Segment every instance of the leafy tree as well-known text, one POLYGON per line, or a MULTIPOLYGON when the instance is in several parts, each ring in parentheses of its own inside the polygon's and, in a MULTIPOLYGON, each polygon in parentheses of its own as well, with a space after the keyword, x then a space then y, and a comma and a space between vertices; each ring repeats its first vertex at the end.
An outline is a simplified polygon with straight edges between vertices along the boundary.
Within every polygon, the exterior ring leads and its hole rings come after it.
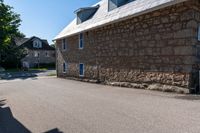
POLYGON ((15 65, 18 65, 14 63, 19 62, 20 58, 19 57, 23 56, 23 54, 22 50, 18 49, 16 45, 14 45, 14 38, 19 37, 24 37, 24 35, 19 31, 20 21, 21 23, 20 15, 12 11, 13 9, 14 8, 10 6, 5 4, 3 0, 0 0, 0 65, 1 65, 5 67, 9 67, 9 62, 15 65), (15 62, 13 62, 14 60, 15 62))
POLYGON ((54 48, 56 47, 55 44, 51 44, 50 46, 54 48))

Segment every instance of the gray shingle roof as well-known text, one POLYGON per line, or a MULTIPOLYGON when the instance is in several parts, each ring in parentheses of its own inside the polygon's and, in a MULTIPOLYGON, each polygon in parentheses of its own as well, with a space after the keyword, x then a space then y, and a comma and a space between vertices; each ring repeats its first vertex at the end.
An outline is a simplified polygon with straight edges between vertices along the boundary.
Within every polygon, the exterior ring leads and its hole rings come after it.
POLYGON ((23 44, 31 38, 15 38, 15 42, 17 46, 19 46, 23 44))
POLYGON ((99 4, 100 6, 98 10, 92 18, 78 25, 77 26, 76 19, 76 18, 62 31, 56 36, 54 40, 61 39, 65 37, 80 33, 81 32, 89 30, 108 24, 122 20, 132 17, 137 16, 159 9, 176 4, 181 2, 188 1, 186 0, 136 0, 120 7, 108 12, 108 0, 101 0, 100 2, 94 5, 95 6, 99 4))
POLYGON ((15 40, 14 40, 16 45, 20 47, 21 47, 33 50, 55 50, 55 48, 54 48, 49 45, 47 40, 38 38, 39 37, 32 36, 34 37, 26 38, 15 38, 15 40), (42 41, 42 48, 41 48, 37 49, 39 48, 34 48, 33 45, 33 40, 36 38, 42 41))

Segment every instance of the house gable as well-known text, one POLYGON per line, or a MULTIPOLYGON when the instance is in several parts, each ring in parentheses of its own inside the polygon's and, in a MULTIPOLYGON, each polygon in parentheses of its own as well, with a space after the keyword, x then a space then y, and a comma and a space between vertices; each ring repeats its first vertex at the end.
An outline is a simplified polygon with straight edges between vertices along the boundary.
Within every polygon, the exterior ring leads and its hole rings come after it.
POLYGON ((16 46, 17 44, 20 48, 24 48, 32 50, 55 50, 53 47, 49 46, 48 42, 46 41, 48 40, 44 40, 37 37, 30 37, 32 38, 21 39, 17 39, 15 40, 16 46), (19 40, 26 40, 24 41, 17 41, 19 40))
POLYGON ((42 48, 42 41, 40 39, 36 38, 35 37, 32 41, 33 45, 33 48, 42 48))

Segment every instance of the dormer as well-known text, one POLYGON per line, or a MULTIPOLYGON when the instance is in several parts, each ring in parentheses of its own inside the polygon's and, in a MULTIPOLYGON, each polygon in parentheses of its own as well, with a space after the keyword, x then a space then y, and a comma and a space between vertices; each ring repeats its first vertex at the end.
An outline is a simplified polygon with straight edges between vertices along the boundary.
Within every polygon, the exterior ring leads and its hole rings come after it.
POLYGON ((33 42, 33 47, 36 48, 42 48, 42 41, 38 39, 34 39, 33 42))
POLYGON ((108 11, 110 11, 115 9, 128 3, 133 1, 135 0, 108 0, 108 11))
POLYGON ((99 7, 99 5, 93 7, 89 7, 81 8, 75 11, 75 13, 77 16, 77 24, 80 24, 84 22, 93 17, 94 13, 95 14, 99 7))

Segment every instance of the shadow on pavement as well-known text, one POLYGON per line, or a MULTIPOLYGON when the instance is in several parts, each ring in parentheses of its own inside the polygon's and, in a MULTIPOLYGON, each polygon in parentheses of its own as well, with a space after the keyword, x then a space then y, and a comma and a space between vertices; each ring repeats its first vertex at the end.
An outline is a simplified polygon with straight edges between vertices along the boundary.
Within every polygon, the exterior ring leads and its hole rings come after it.
POLYGON ((24 80, 29 78, 33 78, 39 76, 36 74, 40 72, 12 72, 8 73, 10 72, 6 72, 4 73, 0 73, 0 79, 7 80, 11 80, 20 79, 24 80))
MULTIPOLYGON (((6 105, 5 101, 7 100, 0 100, 0 133, 30 133, 32 132, 28 129, 21 123, 16 119, 14 117, 12 113, 10 108, 8 107, 2 107, 6 105)), ((64 133, 60 131, 58 131, 60 130, 56 128, 54 129, 43 133, 64 133)))
POLYGON ((9 107, 2 107, 6 104, 5 103, 4 104, 5 100, 1 100, 0 103, 0 133, 32 133, 29 130, 13 117, 12 113, 9 107))
POLYGON ((65 133, 58 130, 60 129, 55 128, 55 129, 45 132, 46 133, 65 133))
POLYGON ((176 99, 189 100, 193 101, 196 100, 200 100, 200 95, 187 95, 183 96, 175 96, 176 99))
POLYGON ((25 80, 29 78, 35 78, 41 76, 48 76, 57 71, 54 70, 56 69, 51 69, 53 70, 32 70, 28 71, 12 72, 0 72, 0 81, 1 79, 6 80, 13 80, 18 79, 25 80))

